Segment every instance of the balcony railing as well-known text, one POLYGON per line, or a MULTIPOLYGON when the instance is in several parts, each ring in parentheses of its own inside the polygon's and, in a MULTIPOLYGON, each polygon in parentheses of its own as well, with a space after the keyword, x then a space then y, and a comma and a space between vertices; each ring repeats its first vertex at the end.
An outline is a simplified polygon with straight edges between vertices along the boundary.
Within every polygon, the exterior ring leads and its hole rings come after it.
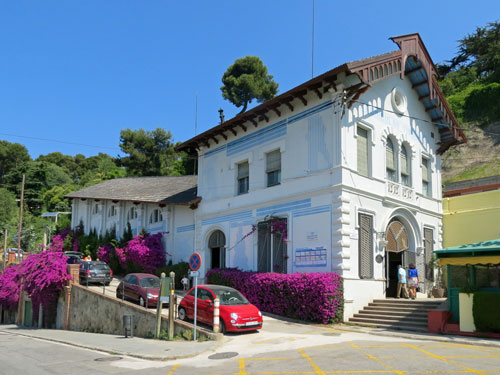
POLYGON ((387 191, 387 195, 393 197, 393 198, 397 198, 402 200, 414 202, 416 198, 415 191, 411 188, 407 186, 392 182, 393 181, 387 181, 386 183, 387 191))

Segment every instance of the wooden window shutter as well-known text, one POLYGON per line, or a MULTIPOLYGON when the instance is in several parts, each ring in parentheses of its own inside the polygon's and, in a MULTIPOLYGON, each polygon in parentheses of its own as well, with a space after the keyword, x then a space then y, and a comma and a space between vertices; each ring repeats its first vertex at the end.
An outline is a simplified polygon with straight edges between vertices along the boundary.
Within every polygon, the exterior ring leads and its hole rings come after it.
POLYGON ((267 154, 267 160, 266 173, 278 170, 281 170, 281 154, 280 150, 276 150, 271 152, 267 154))
POLYGON ((368 176, 368 131, 360 127, 357 127, 357 168, 359 173, 363 175, 368 176))
POLYGON ((373 260, 373 220, 372 216, 364 214, 359 214, 359 277, 368 279, 373 278, 374 267, 373 260))
POLYGON ((394 147, 392 142, 390 138, 387 138, 386 151, 386 168, 394 171, 396 168, 395 169, 394 152, 394 147))
POLYGON ((403 146, 402 145, 401 152, 401 173, 405 175, 409 175, 408 160, 407 152, 405 147, 403 146))
POLYGON ((425 267, 425 271, 426 279, 433 281, 434 277, 433 267, 430 267, 429 264, 431 262, 434 248, 433 230, 429 228, 424 228, 424 245, 425 267))
POLYGON ((245 178, 249 176, 249 166, 248 162, 245 162, 238 164, 238 179, 240 179, 245 178))
POLYGON ((428 159, 424 158, 422 158, 422 179, 424 182, 428 182, 429 181, 428 170, 428 159))

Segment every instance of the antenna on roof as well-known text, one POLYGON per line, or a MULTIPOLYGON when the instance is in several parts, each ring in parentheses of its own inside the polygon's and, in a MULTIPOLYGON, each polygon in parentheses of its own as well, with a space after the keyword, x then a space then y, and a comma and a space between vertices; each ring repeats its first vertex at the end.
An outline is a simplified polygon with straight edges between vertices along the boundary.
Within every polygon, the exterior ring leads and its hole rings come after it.
POLYGON ((198 94, 196 91, 195 96, 195 137, 197 134, 197 110, 198 98, 198 94))
POLYGON ((312 59, 311 74, 311 78, 315 77, 314 76, 314 14, 315 2, 316 1, 312 0, 312 59))

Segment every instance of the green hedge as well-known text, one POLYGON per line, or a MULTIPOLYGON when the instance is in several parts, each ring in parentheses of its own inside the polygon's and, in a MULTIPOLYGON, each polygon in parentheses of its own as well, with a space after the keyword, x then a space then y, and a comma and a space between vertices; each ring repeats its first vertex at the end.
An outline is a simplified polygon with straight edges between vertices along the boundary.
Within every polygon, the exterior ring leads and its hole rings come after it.
POLYGON ((500 332, 500 321, 499 317, 500 305, 500 293, 480 291, 474 293, 473 302, 473 313, 474 323, 478 332, 500 332))
POLYGON ((155 272, 155 275, 160 276, 162 272, 166 272, 165 273, 168 278, 170 272, 174 272, 175 274, 175 289, 183 289, 183 287, 181 283, 181 279, 186 275, 188 274, 189 268, 189 264, 186 262, 181 262, 174 265, 169 265, 158 268, 155 272))

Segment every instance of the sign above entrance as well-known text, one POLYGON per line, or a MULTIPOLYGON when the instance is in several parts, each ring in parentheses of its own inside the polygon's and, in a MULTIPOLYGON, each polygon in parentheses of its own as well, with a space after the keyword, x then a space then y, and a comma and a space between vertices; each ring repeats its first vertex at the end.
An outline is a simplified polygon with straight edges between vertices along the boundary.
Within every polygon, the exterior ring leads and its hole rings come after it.
POLYGON ((202 263, 201 256, 199 253, 193 253, 190 258, 189 261, 189 266, 192 271, 198 271, 200 268, 202 263))

